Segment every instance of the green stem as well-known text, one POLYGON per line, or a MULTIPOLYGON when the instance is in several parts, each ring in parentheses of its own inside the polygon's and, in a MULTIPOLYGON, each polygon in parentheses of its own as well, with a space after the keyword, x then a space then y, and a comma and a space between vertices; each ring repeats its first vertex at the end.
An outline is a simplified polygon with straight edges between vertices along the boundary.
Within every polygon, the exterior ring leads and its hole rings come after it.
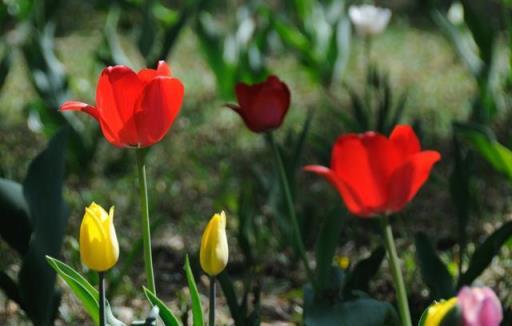
POLYGON ((214 326, 215 324, 215 319, 216 291, 215 280, 216 282, 215 276, 210 276, 210 282, 209 303, 209 326, 214 326))
POLYGON ((406 290, 404 283, 402 274, 400 269, 399 260, 391 227, 388 216, 384 216, 380 218, 385 247, 387 252, 388 260, 392 275, 395 286, 401 322, 401 326, 412 326, 406 290))
POLYGON ((279 151, 272 132, 267 133, 270 142, 281 185, 284 195, 289 217, 290 217, 292 226, 294 240, 296 249, 303 262, 305 268, 309 279, 312 284, 316 285, 314 277, 307 258, 305 248, 302 239, 298 220, 296 216, 291 193, 289 183, 283 163, 282 158, 279 151))
POLYGON ((105 326, 106 324, 105 301, 106 303, 105 294, 105 287, 104 272, 98 272, 99 280, 99 318, 100 326, 105 326))
POLYGON ((147 183, 145 163, 145 154, 143 149, 137 149, 136 151, 139 185, 141 212, 141 221, 144 257, 145 270, 147 287, 152 293, 156 294, 156 290, 153 269, 151 245, 150 224, 149 215, 147 183))
POLYGON ((369 36, 365 36, 363 42, 363 55, 364 67, 363 67, 365 70, 367 76, 368 74, 370 69, 371 61, 371 37, 369 36))

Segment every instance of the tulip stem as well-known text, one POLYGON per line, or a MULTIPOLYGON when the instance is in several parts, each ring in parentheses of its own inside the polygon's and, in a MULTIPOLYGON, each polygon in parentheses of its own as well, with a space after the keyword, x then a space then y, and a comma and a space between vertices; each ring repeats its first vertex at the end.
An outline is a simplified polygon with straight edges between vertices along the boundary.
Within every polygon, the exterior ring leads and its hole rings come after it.
POLYGON ((406 290, 399 263, 399 257, 398 257, 395 243, 391 227, 388 216, 383 216, 380 218, 381 222, 381 226, 384 240, 384 244, 387 252, 388 261, 395 286, 397 298, 400 317, 402 326, 412 326, 406 290))
POLYGON ((302 260, 307 273, 308 278, 313 285, 316 285, 312 270, 311 269, 306 254, 297 217, 295 211, 288 178, 283 163, 282 158, 274 138, 272 132, 268 132, 267 135, 272 148, 273 155, 280 181, 281 186, 285 197, 285 200, 289 216, 291 220, 292 228, 294 239, 298 253, 302 260))
POLYGON ((105 279, 104 281, 105 272, 98 272, 99 280, 99 316, 100 326, 104 326, 106 325, 106 321, 105 302, 106 302, 105 295, 105 279))
POLYGON ((136 154, 138 171, 139 187, 141 211, 141 227, 142 227, 144 259, 147 287, 152 293, 156 294, 156 290, 153 269, 151 245, 150 222, 149 215, 147 181, 145 163, 145 155, 144 150, 140 148, 136 150, 136 154))
POLYGON ((210 281, 209 302, 209 326, 214 326, 215 324, 215 316, 216 296, 216 289, 215 280, 216 282, 215 276, 210 276, 210 281))

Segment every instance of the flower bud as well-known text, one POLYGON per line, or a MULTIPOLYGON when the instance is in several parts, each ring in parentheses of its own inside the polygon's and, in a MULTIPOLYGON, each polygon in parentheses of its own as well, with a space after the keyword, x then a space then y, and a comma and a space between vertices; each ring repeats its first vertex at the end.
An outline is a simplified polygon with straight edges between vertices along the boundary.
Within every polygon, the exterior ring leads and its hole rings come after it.
POLYGON ((489 287, 477 288, 463 287, 458 294, 458 304, 460 308, 465 326, 499 326, 503 318, 503 314, 501 305, 495 293, 489 287))
POLYGON ((436 302, 427 308, 425 320, 423 324, 425 326, 440 326, 449 313, 454 309, 457 309, 457 297, 453 297, 452 299, 436 302))
POLYGON ((102 272, 112 268, 117 262, 119 255, 119 247, 113 222, 114 207, 111 207, 108 213, 100 206, 93 202, 89 207, 86 207, 80 230, 80 254, 82 263, 92 270, 102 272))
POLYGON ((223 210, 220 214, 215 214, 211 219, 205 229, 201 239, 200 256, 200 264, 205 273, 211 276, 216 276, 224 270, 227 264, 229 253, 226 232, 226 216, 223 210))

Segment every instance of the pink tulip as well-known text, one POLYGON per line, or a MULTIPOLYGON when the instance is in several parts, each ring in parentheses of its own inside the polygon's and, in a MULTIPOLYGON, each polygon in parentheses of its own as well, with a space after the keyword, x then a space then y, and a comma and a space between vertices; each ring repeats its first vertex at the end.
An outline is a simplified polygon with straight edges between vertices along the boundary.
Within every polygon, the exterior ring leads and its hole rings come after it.
POLYGON ((489 287, 477 288, 463 287, 459 292, 457 297, 462 316, 464 322, 463 326, 498 326, 503 318, 502 308, 499 300, 493 291, 489 287))

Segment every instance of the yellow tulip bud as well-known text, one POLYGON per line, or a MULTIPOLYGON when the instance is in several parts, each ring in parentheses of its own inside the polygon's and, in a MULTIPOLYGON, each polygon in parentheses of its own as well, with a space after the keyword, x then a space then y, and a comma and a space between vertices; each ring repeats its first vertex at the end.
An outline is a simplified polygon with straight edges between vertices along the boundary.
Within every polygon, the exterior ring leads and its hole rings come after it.
POLYGON ((205 273, 211 276, 216 276, 224 270, 227 264, 229 253, 226 232, 226 216, 223 210, 220 214, 215 214, 211 219, 205 229, 201 239, 200 258, 200 264, 205 273))
POLYGON ((439 326, 441 322, 442 322, 444 318, 457 303, 457 297, 454 297, 448 300, 444 300, 435 303, 430 306, 427 311, 427 316, 425 320, 424 326, 439 326))
POLYGON ((119 255, 119 247, 113 221, 114 207, 111 207, 108 213, 100 206, 93 202, 89 207, 86 207, 80 230, 80 254, 82 263, 92 270, 102 272, 112 268, 117 262, 119 255))

